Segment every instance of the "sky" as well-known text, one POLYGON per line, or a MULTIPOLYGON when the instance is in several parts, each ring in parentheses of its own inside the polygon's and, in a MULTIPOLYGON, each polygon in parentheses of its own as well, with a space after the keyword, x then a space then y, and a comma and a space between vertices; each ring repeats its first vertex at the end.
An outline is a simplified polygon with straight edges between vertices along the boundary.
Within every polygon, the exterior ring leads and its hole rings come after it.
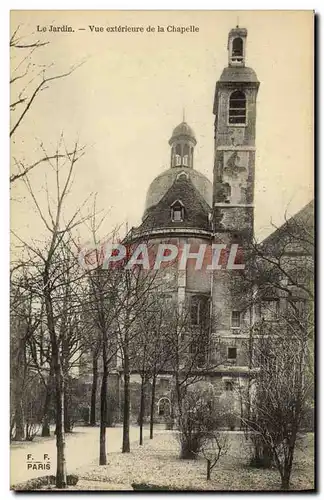
MULTIPOLYGON (((227 33, 237 24, 248 29, 246 64, 255 70, 261 83, 257 101, 255 207, 255 230, 258 240, 265 237, 288 216, 300 210, 313 196, 313 15, 311 11, 20 11, 12 11, 11 16, 11 32, 20 24, 19 33, 25 36, 24 41, 38 40, 50 43, 32 53, 31 68, 47 67, 46 74, 53 75, 68 71, 74 65, 84 63, 66 78, 55 81, 37 97, 13 138, 10 157, 28 164, 39 158, 44 147, 49 152, 54 150, 62 133, 68 147, 77 139, 85 148, 85 154, 78 163, 73 188, 69 195, 66 213, 71 213, 92 193, 97 193, 97 209, 107 214, 104 224, 107 234, 114 226, 127 223, 129 227, 139 225, 143 214, 146 192, 152 180, 170 166, 170 152, 168 142, 174 127, 181 122, 184 108, 187 122, 194 129, 197 139, 194 167, 212 181, 214 149, 214 116, 212 112, 215 84, 227 62, 227 33), (116 25, 143 26, 145 33, 114 33, 105 31, 105 27, 116 25), (157 32, 158 26, 195 26, 200 30, 192 33, 157 32), (72 26, 74 32, 49 32, 51 26, 72 26), (104 31, 91 31, 90 26, 103 27, 104 31), (148 26, 155 27, 155 32, 147 31, 148 26)), ((22 182, 17 181, 11 192, 11 228, 24 239, 42 237, 44 228, 22 182)), ((43 187, 53 188, 53 172, 43 164, 32 171, 30 181, 41 204, 47 205, 43 187)), ((20 54, 11 60, 11 71, 19 64, 20 54)), ((21 89, 22 82, 17 82, 12 95, 21 89)), ((87 239, 86 228, 82 236, 87 239)))

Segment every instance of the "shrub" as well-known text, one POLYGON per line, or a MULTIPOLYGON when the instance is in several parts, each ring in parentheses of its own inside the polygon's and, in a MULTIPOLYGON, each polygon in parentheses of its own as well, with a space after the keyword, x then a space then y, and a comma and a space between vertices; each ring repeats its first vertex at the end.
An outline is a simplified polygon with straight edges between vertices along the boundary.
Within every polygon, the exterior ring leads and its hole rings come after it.
MULTIPOLYGON (((12 488, 16 491, 32 491, 36 490, 45 489, 50 485, 55 486, 56 479, 56 475, 47 475, 31 479, 23 483, 18 484, 12 488)), ((67 486, 75 486, 78 481, 78 476, 70 473, 67 477, 67 486)))
POLYGON ((271 448, 263 441, 261 436, 257 433, 251 432, 249 436, 252 444, 252 456, 249 465, 254 468, 270 468, 273 463, 273 454, 271 448))
POLYGON ((218 406, 214 388, 211 383, 201 382, 197 382, 188 388, 186 394, 182 399, 181 408, 178 417, 178 423, 179 437, 181 449, 180 452, 180 458, 187 459, 195 459, 200 451, 207 436, 220 425, 218 406))
POLYGON ((133 490, 142 491, 152 490, 154 491, 161 490, 163 491, 174 490, 176 489, 168 486, 163 486, 145 483, 132 483, 131 487, 132 485, 133 490))

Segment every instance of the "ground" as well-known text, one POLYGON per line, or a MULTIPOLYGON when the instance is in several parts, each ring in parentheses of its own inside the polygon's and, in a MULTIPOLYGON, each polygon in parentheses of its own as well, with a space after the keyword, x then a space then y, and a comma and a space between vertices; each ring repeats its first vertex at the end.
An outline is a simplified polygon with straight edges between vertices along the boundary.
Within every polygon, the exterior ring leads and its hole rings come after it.
MULTIPOLYGON (((35 437, 34 441, 30 442, 12 442, 10 460, 11 464, 10 471, 10 482, 11 486, 33 478, 50 474, 55 474, 56 468, 56 452, 55 439, 52 432, 52 436, 48 438, 35 437), (27 454, 31 454, 34 461, 43 461, 45 453, 49 457, 51 466, 50 470, 27 470, 27 454)), ((81 465, 97 463, 99 452, 99 428, 87 427, 75 427, 73 433, 66 435, 66 456, 68 473, 74 473, 81 465)), ((122 427, 115 427, 113 428, 107 428, 107 452, 109 453, 121 451, 122 435, 122 427)), ((139 439, 139 431, 138 427, 130 427, 130 441, 133 442, 139 439)), ((148 436, 148 430, 144 429, 144 436, 148 436)))
MULTIPOLYGON (((97 489, 132 490, 131 483, 144 483, 162 487, 180 489, 211 490, 276 490, 280 488, 280 481, 279 474, 276 469, 266 470, 253 469, 248 467, 249 453, 248 446, 242 433, 236 432, 231 433, 230 442, 230 448, 226 456, 222 457, 212 472, 211 481, 206 481, 206 462, 203 458, 193 461, 179 459, 179 446, 175 432, 158 429, 153 440, 149 440, 147 429, 145 433, 144 446, 139 446, 138 441, 134 442, 138 437, 138 428, 131 429, 131 451, 128 455, 120 453, 121 433, 121 428, 108 429, 109 452, 107 466, 97 466, 98 440, 99 429, 86 429, 82 434, 79 430, 75 436, 69 436, 67 443, 67 454, 68 472, 76 473, 79 477, 78 485, 69 489, 88 490, 97 489), (73 454, 70 448, 74 439, 73 454), (74 445, 78 445, 77 452, 74 445)), ((308 434, 303 439, 297 449, 291 484, 291 488, 295 490, 308 490, 314 488, 314 438, 312 434, 308 434)), ((33 445, 35 451, 44 447, 45 443, 34 444, 24 447, 24 457, 27 450, 32 452, 33 445)), ((32 476, 26 477, 26 470, 24 475, 27 480, 32 476)), ((50 473, 55 473, 53 468, 50 473)), ((13 455, 17 450, 13 449, 13 455)))

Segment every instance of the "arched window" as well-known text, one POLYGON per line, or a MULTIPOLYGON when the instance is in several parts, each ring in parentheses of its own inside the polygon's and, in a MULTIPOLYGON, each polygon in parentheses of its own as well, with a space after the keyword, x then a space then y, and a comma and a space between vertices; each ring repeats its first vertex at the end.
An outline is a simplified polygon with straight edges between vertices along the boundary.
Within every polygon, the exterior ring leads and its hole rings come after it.
POLYGON ((243 42, 242 38, 238 37, 234 39, 232 43, 232 57, 239 61, 243 59, 243 42))
POLYGON ((183 165, 185 166, 189 166, 189 147, 186 143, 183 148, 183 165))
POLYGON ((207 358, 209 346, 209 331, 208 324, 210 308, 209 297, 204 295, 193 295, 190 300, 190 307, 191 325, 196 329, 197 327, 197 334, 192 336, 192 338, 189 347, 190 354, 194 357, 195 362, 197 366, 201 366, 205 364, 207 358))
POLYGON ((181 166, 181 145, 179 144, 177 144, 175 150, 175 165, 177 166, 181 166))
POLYGON ((193 295, 191 298, 190 308, 191 324, 194 325, 205 325, 208 318, 209 310, 209 298, 204 295, 193 295))
POLYGON ((171 403, 169 398, 167 397, 161 397, 158 402, 157 404, 158 408, 158 415, 161 416, 167 417, 170 415, 171 411, 171 403))
POLYGON ((235 91, 231 93, 229 101, 229 124, 246 124, 246 97, 243 91, 235 91))

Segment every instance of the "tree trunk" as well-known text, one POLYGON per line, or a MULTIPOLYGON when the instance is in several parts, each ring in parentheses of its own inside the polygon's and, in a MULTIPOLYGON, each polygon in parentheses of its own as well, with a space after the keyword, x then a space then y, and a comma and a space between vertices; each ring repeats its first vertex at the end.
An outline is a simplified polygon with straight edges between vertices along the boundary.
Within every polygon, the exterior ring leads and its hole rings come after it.
POLYGON ((92 370, 93 370, 92 386, 91 395, 90 419, 90 426, 95 426, 96 424, 96 399, 98 380, 98 356, 96 352, 93 356, 92 370))
POLYGON ((24 418, 23 405, 22 398, 19 398, 19 400, 16 405, 15 412, 15 440, 24 440, 25 435, 24 426, 24 418))
POLYGON ((284 473, 282 477, 281 478, 281 490, 286 490, 286 491, 290 489, 290 471, 288 472, 284 471, 284 473))
POLYGON ((50 414, 49 416, 51 402, 52 398, 53 385, 54 381, 54 368, 53 363, 51 363, 48 381, 47 383, 45 400, 44 405, 43 414, 42 437, 49 437, 50 435, 50 414))
POLYGON ((122 452, 125 453, 130 452, 129 428, 130 424, 130 378, 129 363, 128 350, 127 347, 124 351, 124 397, 123 420, 123 433, 122 452))
POLYGON ((211 462, 208 458, 207 460, 207 480, 210 480, 211 478, 211 462))
POLYGON ((52 356, 55 378, 56 402, 56 437, 57 459, 56 484, 56 488, 65 488, 67 483, 66 463, 65 454, 64 412, 64 380, 58 341, 56 334, 55 327, 51 293, 49 289, 49 274, 48 269, 45 269, 43 277, 44 285, 44 296, 46 311, 47 326, 50 334, 52 351, 52 356))
MULTIPOLYGON (((51 400, 51 393, 52 385, 50 380, 49 380, 47 385, 44 406, 43 415, 42 434, 41 432, 42 437, 49 437, 50 435, 50 423, 49 412, 51 400)), ((50 377, 52 376, 50 372, 50 377)))
POLYGON ((100 446, 99 461, 99 465, 107 465, 106 448, 106 435, 107 413, 107 396, 108 374, 108 368, 106 358, 106 348, 104 344, 103 349, 103 371, 101 388, 100 401, 100 446))
POLYGON ((64 427, 65 433, 71 433, 73 429, 71 424, 72 424, 69 412, 69 405, 67 391, 65 391, 64 398, 64 427))
POLYGON ((296 433, 292 438, 292 442, 290 445, 287 458, 284 462, 283 469, 281 477, 281 489, 284 490, 289 490, 290 488, 290 480, 293 461, 294 449, 295 445, 296 433))
POLYGON ((141 385, 140 404, 139 423, 140 430, 140 434, 139 445, 143 445, 143 425, 145 406, 145 394, 144 390, 145 386, 144 382, 144 378, 142 377, 141 381, 141 385))
POLYGON ((150 439, 153 439, 153 435, 154 419, 155 400, 156 380, 156 374, 153 375, 151 394, 151 399, 150 418, 150 439))
POLYGON ((59 361, 56 364, 55 374, 56 376, 56 398, 57 402, 56 409, 56 436, 57 458, 56 485, 57 488, 65 488, 67 484, 66 460, 65 457, 65 441, 64 418, 64 380, 59 361))
POLYGON ((14 439, 18 441, 23 440, 25 437, 24 406, 23 402, 24 398, 24 380, 23 376, 24 370, 24 359, 22 350, 20 350, 16 361, 17 365, 16 377, 14 389, 14 410, 15 432, 14 439))

